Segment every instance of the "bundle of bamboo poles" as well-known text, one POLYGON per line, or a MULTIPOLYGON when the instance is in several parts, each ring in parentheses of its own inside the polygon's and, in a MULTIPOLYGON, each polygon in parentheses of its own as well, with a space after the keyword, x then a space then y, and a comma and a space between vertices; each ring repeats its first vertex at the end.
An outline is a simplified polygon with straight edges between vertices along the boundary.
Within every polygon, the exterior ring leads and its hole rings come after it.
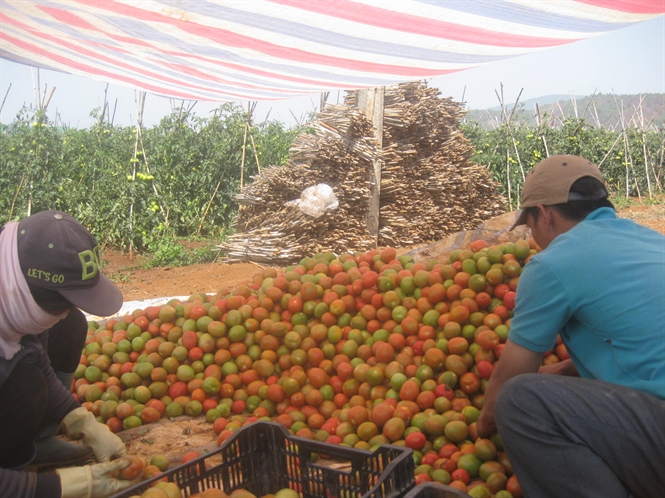
POLYGON ((423 83, 408 83, 385 89, 384 106, 383 149, 378 148, 371 123, 357 107, 358 92, 348 92, 343 106, 327 106, 311 126, 313 133, 302 133, 294 140, 286 166, 265 168, 236 198, 241 206, 234 226, 238 232, 220 246, 228 262, 251 261, 276 264, 291 264, 305 256, 330 251, 337 253, 369 250, 374 244, 367 227, 371 175, 374 161, 379 157, 383 162, 380 189, 379 246, 401 247, 431 242, 462 230, 468 230, 505 211, 505 200, 500 194, 487 169, 472 162, 473 147, 458 129, 458 124, 465 112, 461 104, 438 96, 438 90, 429 88, 423 83), (303 189, 321 183, 329 184, 340 205, 318 218, 313 218, 288 203, 299 198, 303 189))
POLYGON ((286 166, 265 168, 236 198, 240 205, 235 225, 237 232, 219 247, 227 254, 226 262, 250 261, 287 265, 305 256, 328 251, 340 253, 353 249, 366 250, 373 246, 366 224, 370 192, 369 188, 370 174, 374 158, 380 152, 373 137, 372 125, 358 109, 328 105, 312 126, 314 133, 303 133, 297 136, 291 148, 286 166), (331 186, 338 201, 338 207, 318 218, 304 214, 297 206, 287 204, 299 198, 303 190, 320 182, 331 186))

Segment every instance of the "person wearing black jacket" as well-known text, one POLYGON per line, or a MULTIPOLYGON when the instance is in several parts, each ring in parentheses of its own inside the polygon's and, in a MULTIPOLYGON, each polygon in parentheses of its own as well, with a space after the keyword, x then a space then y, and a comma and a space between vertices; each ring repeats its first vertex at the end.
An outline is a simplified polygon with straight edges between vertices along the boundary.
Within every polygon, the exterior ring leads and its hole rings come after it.
POLYGON ((97 242, 90 232, 71 216, 59 211, 43 211, 16 222, 9 222, 0 230, 0 495, 21 498, 54 498, 105 497, 131 486, 134 482, 117 480, 112 474, 130 463, 122 457, 127 453, 122 441, 75 400, 70 391, 73 375, 86 337, 87 323, 81 310, 100 316, 108 316, 120 310, 123 298, 117 287, 100 273, 97 242), (36 473, 23 470, 29 465, 56 464, 60 467, 95 459, 97 464, 57 469, 55 473, 36 473), (82 444, 70 443, 54 436, 60 426, 72 438, 82 439, 82 444))

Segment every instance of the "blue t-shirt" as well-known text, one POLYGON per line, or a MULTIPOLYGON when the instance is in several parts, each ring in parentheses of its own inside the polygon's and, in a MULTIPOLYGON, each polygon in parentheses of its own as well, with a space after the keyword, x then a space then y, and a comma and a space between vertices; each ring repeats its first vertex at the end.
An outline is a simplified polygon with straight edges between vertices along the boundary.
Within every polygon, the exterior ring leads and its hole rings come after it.
POLYGON ((594 211, 572 229, 556 238, 547 249, 533 257, 523 270, 517 291, 515 315, 511 322, 510 340, 533 352, 544 352, 554 347, 556 336, 560 334, 581 377, 599 379, 633 388, 665 399, 665 236, 627 219, 618 219, 611 208, 602 208, 594 211))

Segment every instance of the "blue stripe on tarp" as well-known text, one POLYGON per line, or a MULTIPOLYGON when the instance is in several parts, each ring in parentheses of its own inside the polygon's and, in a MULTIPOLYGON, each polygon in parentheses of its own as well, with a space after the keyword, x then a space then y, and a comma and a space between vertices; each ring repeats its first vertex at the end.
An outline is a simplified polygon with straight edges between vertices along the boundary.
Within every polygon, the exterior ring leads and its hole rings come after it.
MULTIPOLYGON (((445 8, 484 17, 536 27, 585 33, 607 32, 629 26, 634 23, 613 23, 586 19, 537 9, 500 0, 412 0, 435 7, 445 8)), ((532 3, 537 6, 537 0, 532 3)))
MULTIPOLYGON (((271 89, 277 86, 262 84, 263 88, 255 89, 246 89, 236 86, 198 78, 188 74, 186 79, 182 80, 182 73, 156 64, 148 60, 142 59, 123 53, 123 62, 134 68, 120 68, 123 76, 140 80, 162 87, 166 90, 172 89, 188 93, 196 93, 200 95, 206 95, 212 98, 218 98, 219 92, 225 90, 231 93, 239 94, 246 93, 273 99, 283 98, 286 93, 271 89), (177 81, 171 82, 163 81, 162 76, 168 76, 177 81), (144 69, 153 74, 146 74, 139 72, 136 68, 144 69), (191 88, 195 84, 204 88, 191 88)), ((88 65, 98 70, 112 73, 118 71, 118 66, 112 61, 103 61, 78 52, 65 46, 59 45, 56 52, 63 57, 82 61, 79 63, 88 65)), ((47 65, 27 62, 24 58, 12 58, 18 62, 30 65, 58 71, 59 70, 47 65)), ((5 26, 4 31, 15 36, 20 37, 24 32, 5 26)), ((81 47, 93 51, 100 51, 100 47, 89 47, 84 41, 80 41, 81 47)), ((296 95, 297 88, 285 95, 289 97, 296 95)), ((40 40, 40 43, 48 43, 48 40, 40 40)), ((175 61, 183 64, 181 60, 175 61)))
MULTIPOLYGON (((373 86, 377 81, 380 86, 394 84, 396 78, 388 76, 381 78, 361 75, 358 71, 341 69, 341 73, 322 70, 320 65, 317 69, 305 67, 248 58, 215 46, 187 44, 187 52, 205 57, 248 67, 256 67, 273 73, 276 80, 266 83, 264 78, 247 73, 243 73, 241 69, 237 69, 233 79, 263 87, 274 87, 286 90, 295 90, 298 85, 307 85, 307 82, 295 82, 279 83, 283 76, 292 76, 318 80, 321 86, 325 86, 328 82, 344 84, 351 79, 361 85, 373 86)), ((99 16, 99 19, 119 29, 124 36, 137 38, 149 43, 162 43, 170 46, 171 50, 185 52, 181 42, 177 37, 168 35, 153 28, 148 24, 125 17, 117 17, 99 16)), ((116 46, 126 51, 131 50, 131 45, 108 38, 92 36, 64 23, 41 18, 31 18, 32 22, 48 28, 53 36, 66 36, 81 43, 90 42, 116 46)), ((162 58, 173 63, 192 66, 203 72, 216 71, 212 74, 223 74, 224 66, 220 65, 214 69, 204 66, 200 66, 193 60, 155 51, 154 58, 162 58)), ((161 73, 181 79, 182 74, 161 66, 150 65, 152 72, 161 73)), ((144 66, 149 63, 143 59, 137 59, 129 54, 123 52, 116 55, 109 53, 109 57, 120 57, 129 63, 132 59, 144 66)), ((205 82, 204 86, 223 86, 224 84, 196 78, 197 81, 205 82)), ((60 45, 60 49, 85 60, 88 56, 70 51, 60 45)), ((236 93, 245 92, 259 93, 260 90, 238 89, 236 93)), ((6 25, 3 29, 8 32, 12 31, 25 35, 20 28, 8 30, 6 25)), ((100 51, 100 47, 85 47, 94 51, 100 51)), ((139 52, 145 52, 145 47, 137 46, 139 52)), ((159 74, 155 74, 152 78, 157 82, 159 74)), ((195 79, 191 74, 188 78, 195 79)), ((405 79, 399 76, 399 81, 405 79)), ((299 64, 308 65, 304 62, 299 64)), ((170 85, 174 83, 163 83, 170 85)))
POLYGON ((39 63, 34 61, 4 50, 0 49, 0 57, 1 59, 29 66, 42 69, 46 69, 60 72, 64 74, 69 74, 50 66, 46 64, 39 63))
MULTIPOLYGON (((153 82, 160 86, 208 96, 212 98, 219 98, 219 91, 237 94, 245 94, 264 97, 270 99, 289 98, 303 92, 303 85, 311 86, 314 92, 318 83, 283 82, 282 76, 296 76, 311 79, 320 79, 317 86, 324 88, 328 82, 338 82, 342 85, 352 79, 361 84, 372 85, 377 81, 381 81, 380 85, 390 85, 396 82, 405 81, 403 77, 396 76, 379 79, 360 75, 356 77, 300 67, 293 67, 277 63, 271 64, 260 61, 259 67, 267 71, 273 69, 279 71, 274 75, 275 81, 266 82, 265 78, 238 69, 232 77, 240 82, 256 85, 262 88, 249 89, 200 78, 189 73, 184 81, 181 72, 162 66, 147 59, 139 58, 127 53, 116 54, 128 65, 145 69, 151 74, 146 75, 129 68, 120 68, 126 76, 153 82), (178 81, 174 82, 162 81, 160 75, 168 76, 178 81), (200 85, 205 88, 193 88, 188 83, 200 85)), ((235 54, 206 46, 188 45, 188 47, 200 47, 199 54, 213 59, 217 57, 230 62, 255 68, 257 61, 239 56, 235 54)), ((75 51, 60 44, 57 51, 65 57, 81 59, 84 63, 109 72, 117 72, 119 67, 110 62, 97 59, 93 61, 90 56, 75 51)), ((192 67, 202 72, 224 77, 224 65, 214 69, 200 65, 195 61, 168 54, 156 53, 155 57, 174 63, 192 67)), ((101 51, 100 47, 88 46, 86 42, 112 44, 106 39, 88 36, 83 37, 81 33, 71 27, 59 31, 77 39, 85 48, 92 51, 101 51)), ((23 31, 12 26, 3 26, 5 32, 19 36, 24 35, 23 31)), ((163 38, 164 43, 169 43, 173 38, 154 30, 157 35, 163 38)), ((153 30, 137 21, 143 32, 153 30)), ((42 25, 52 25, 51 21, 44 21, 42 25)), ((56 27, 66 26, 58 22, 56 27)), ((47 43, 47 40, 39 40, 40 43, 47 43)), ((113 58, 115 54, 109 53, 109 57, 113 58)), ((198 53, 194 48, 191 53, 198 53)), ((53 37, 58 33, 51 33, 53 37)))
MULTIPOLYGON (((224 20, 286 36, 293 37, 312 42, 362 53, 367 53, 405 58, 416 61, 426 61, 454 63, 482 64, 495 61, 497 57, 470 53, 448 52, 404 45, 398 43, 384 42, 341 34, 331 31, 310 26, 304 24, 276 18, 265 15, 249 15, 244 11, 222 6, 201 0, 190 4, 187 10, 197 14, 216 19, 224 20)), ((180 3, 176 0, 161 0, 166 4, 172 4, 174 8, 180 3)), ((441 43, 441 40, 433 39, 431 43, 441 43)), ((441 33, 441 39, 446 40, 445 33, 441 33)), ((334 22, 337 18, 331 16, 330 21, 334 22)), ((392 31, 385 28, 376 27, 385 31, 392 31)))
MULTIPOLYGON (((295 75, 317 80, 344 83, 351 78, 358 83, 371 85, 378 81, 380 85, 390 83, 381 83, 389 80, 375 77, 364 77, 354 69, 338 68, 339 72, 329 72, 321 69, 324 65, 317 68, 308 67, 312 63, 296 61, 298 66, 275 62, 269 62, 263 59, 247 58, 230 51, 223 50, 216 45, 211 46, 189 43, 187 47, 187 52, 194 54, 237 64, 258 68, 276 73, 276 77, 283 75, 295 75)), ((169 45, 176 51, 185 51, 180 45, 180 41, 177 37, 165 34, 141 22, 125 18, 109 18, 103 17, 104 21, 117 27, 128 33, 141 33, 131 35, 150 43, 158 42, 169 45)), ((188 59, 180 59, 180 63, 190 63, 188 59)), ((159 53, 154 56, 165 57, 164 54, 159 53)), ((278 57, 270 56, 275 59, 278 57)), ((490 60, 496 60, 496 57, 490 60)))

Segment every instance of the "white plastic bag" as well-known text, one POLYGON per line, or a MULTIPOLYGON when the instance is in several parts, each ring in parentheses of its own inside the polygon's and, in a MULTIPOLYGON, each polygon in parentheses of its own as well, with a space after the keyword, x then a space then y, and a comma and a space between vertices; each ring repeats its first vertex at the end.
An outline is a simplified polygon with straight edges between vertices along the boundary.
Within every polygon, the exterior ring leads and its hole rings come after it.
POLYGON ((339 204, 332 188, 326 184, 322 183, 309 187, 302 191, 300 199, 289 201, 285 204, 291 206, 296 206, 304 213, 315 218, 322 216, 327 210, 331 210, 337 208, 339 204))

